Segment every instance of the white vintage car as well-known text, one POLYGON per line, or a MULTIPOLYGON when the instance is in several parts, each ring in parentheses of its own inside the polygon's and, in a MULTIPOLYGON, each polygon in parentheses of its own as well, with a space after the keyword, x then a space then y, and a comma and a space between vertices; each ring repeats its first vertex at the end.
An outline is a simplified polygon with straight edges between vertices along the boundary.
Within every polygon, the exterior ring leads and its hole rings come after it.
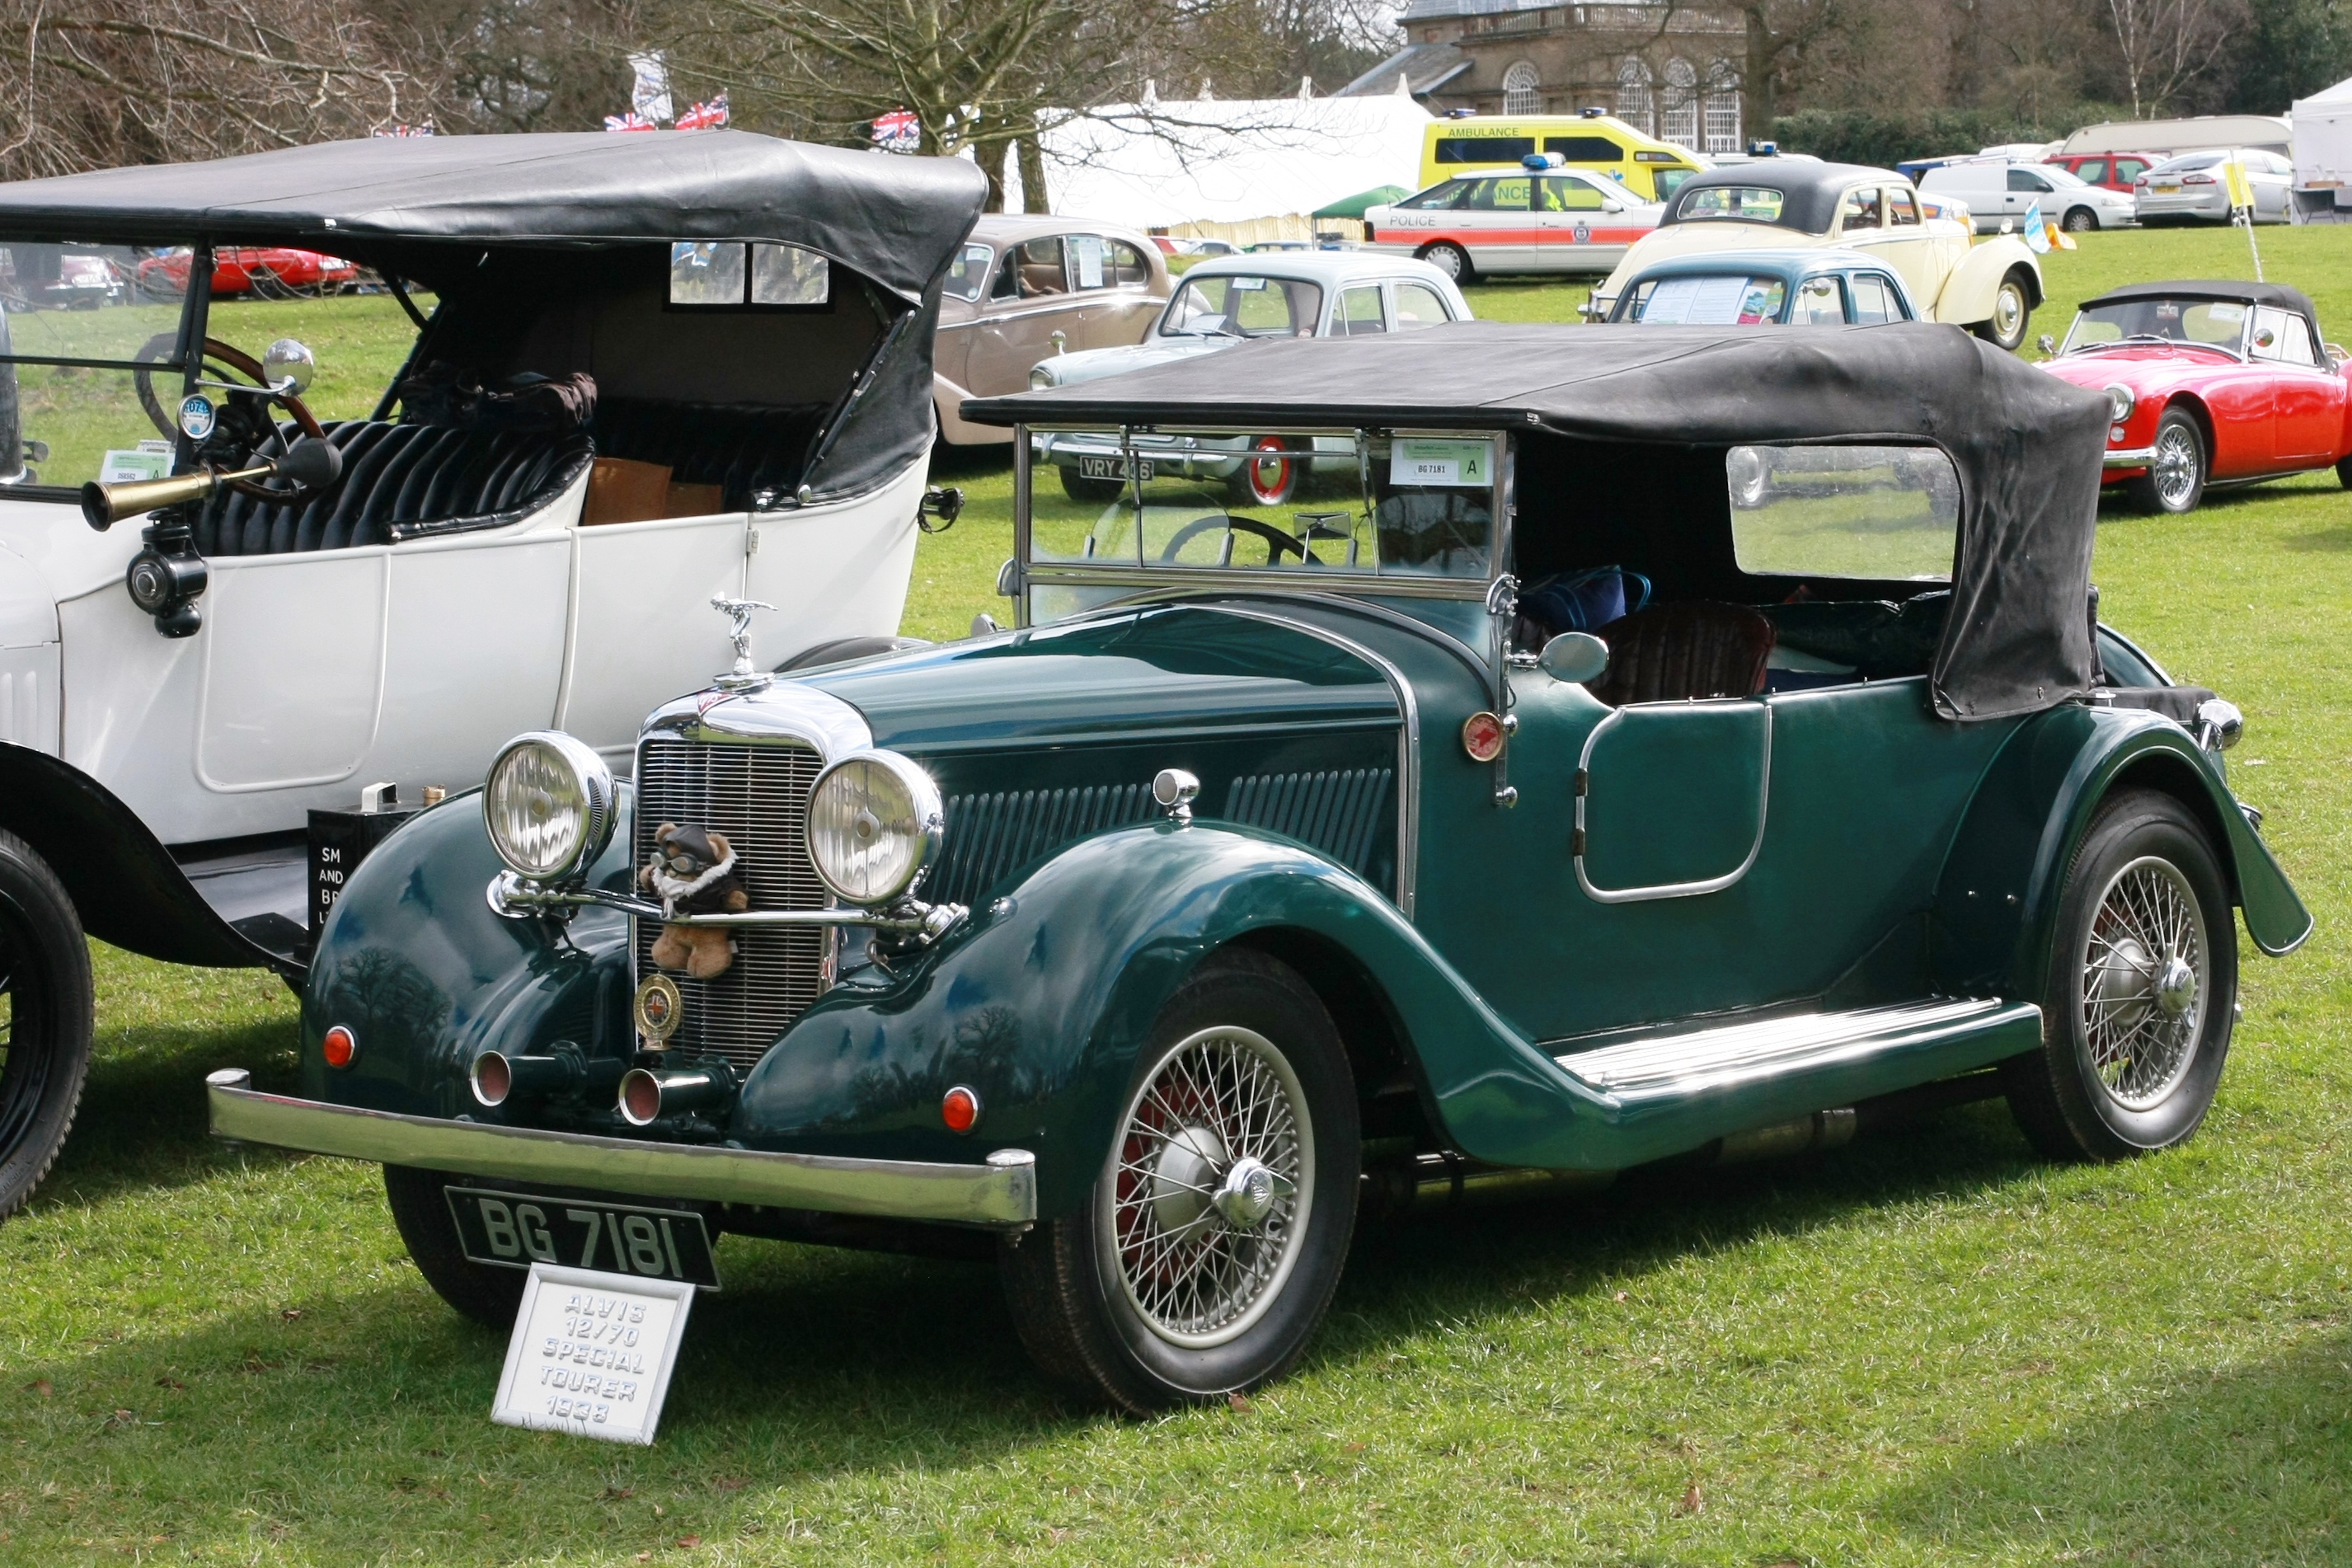
POLYGON ((32 1190, 70 1123, 89 1048, 92 998, 84 932, 162 960, 303 970, 314 919, 310 814, 359 806, 365 786, 469 788, 516 731, 561 728, 626 771, 643 711, 726 670, 745 646, 714 600, 737 601, 767 667, 890 644, 899 623, 922 511, 950 509, 926 487, 932 342, 941 280, 982 204, 981 176, 956 161, 880 158, 734 132, 367 141, 0 185, 0 269, 21 283, 54 273, 66 256, 191 245, 190 284, 179 302, 0 314, 0 1216, 32 1190), (247 342, 247 304, 212 303, 215 246, 325 248, 372 268, 395 301, 415 322, 405 361, 369 417, 320 421, 303 404, 312 357, 299 343, 247 342))
POLYGON ((2033 251, 2014 236, 1995 235, 1975 242, 1966 205, 1923 196, 1909 180, 1892 171, 1807 160, 1769 157, 1694 174, 1676 189, 1655 232, 1635 243, 1595 292, 1587 314, 1604 320, 1631 278, 1665 258, 1715 250, 1826 246, 1861 251, 1898 271, 1925 320, 1959 324, 2007 350, 2024 342, 2032 312, 2045 298, 2041 270, 2033 251))

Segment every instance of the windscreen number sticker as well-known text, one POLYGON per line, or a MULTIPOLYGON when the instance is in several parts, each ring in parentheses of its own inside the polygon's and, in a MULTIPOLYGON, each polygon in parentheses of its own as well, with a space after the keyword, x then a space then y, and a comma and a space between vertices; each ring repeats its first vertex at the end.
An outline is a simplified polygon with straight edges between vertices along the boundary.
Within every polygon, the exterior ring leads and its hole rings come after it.
POLYGON ((1397 438, 1392 443, 1390 479, 1392 485, 1402 487, 1489 487, 1493 482, 1493 445, 1486 441, 1397 438))

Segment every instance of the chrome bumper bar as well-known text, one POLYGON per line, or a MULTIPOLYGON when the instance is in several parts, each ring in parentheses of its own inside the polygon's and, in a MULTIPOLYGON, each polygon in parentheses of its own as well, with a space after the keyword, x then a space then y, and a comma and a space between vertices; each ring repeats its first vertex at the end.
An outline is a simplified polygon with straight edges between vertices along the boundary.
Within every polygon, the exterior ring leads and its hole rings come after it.
POLYGON ((2154 447, 2123 449, 2112 449, 2104 454, 2103 466, 2106 469, 2145 468, 2152 465, 2155 456, 2154 447))
POLYGON ((835 908, 803 910, 753 910, 732 913, 670 915, 653 900, 593 888, 542 888, 505 871, 494 878, 486 891, 490 909, 505 919, 521 919, 591 907, 614 910, 637 919, 692 927, 861 927, 930 942, 950 930, 968 912, 961 904, 927 905, 909 899, 885 910, 835 908))
POLYGON ((1036 1220, 1034 1155, 1027 1150, 998 1150, 976 1164, 884 1161, 688 1145, 489 1125, 339 1106, 255 1091, 243 1069, 223 1069, 206 1079, 211 1131, 216 1137, 378 1163, 633 1195, 678 1198, 1018 1229, 1036 1220))

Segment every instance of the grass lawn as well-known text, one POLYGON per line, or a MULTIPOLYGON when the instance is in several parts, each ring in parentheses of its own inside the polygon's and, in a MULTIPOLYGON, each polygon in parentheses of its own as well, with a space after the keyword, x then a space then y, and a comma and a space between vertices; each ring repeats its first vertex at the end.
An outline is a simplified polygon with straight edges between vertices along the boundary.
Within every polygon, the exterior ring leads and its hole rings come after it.
MULTIPOLYGON (((40 1199, 0 1237, 0 1563, 761 1563, 895 1561, 2023 1564, 2339 1564, 2352 1560, 2352 828, 2351 500, 2328 479, 2219 496, 2185 521, 2105 513, 2095 569, 2107 616, 2187 679, 2221 688, 2250 715, 2231 772, 2321 921, 2305 951, 2280 963, 2244 951, 2244 1016, 2214 1115, 2189 1147, 2117 1168, 2053 1168, 2034 1160, 1998 1104, 1959 1110, 1822 1158, 1720 1173, 1632 1179, 1597 1200, 1369 1235, 1306 1365, 1248 1403, 1134 1424, 1066 1403, 1028 1370, 988 1270, 727 1238, 724 1293, 699 1300, 656 1447, 626 1450, 488 1424, 504 1339, 465 1326, 425 1289, 388 1223, 373 1168, 217 1147, 203 1136, 202 1074, 227 1065, 283 1083, 295 1043, 292 999, 257 973, 179 971, 101 951, 100 1055, 76 1139, 40 1199)), ((908 629, 960 634, 1010 547, 1002 458, 942 463, 975 497, 962 523, 922 545, 908 629)), ((2242 271, 2242 234, 2095 235, 2049 269, 2063 301, 2125 279, 2242 271)), ((2269 274, 2306 287, 2328 323, 2352 321, 2352 255, 2334 230, 2263 231, 2269 274)), ((1578 289, 1481 289, 1477 308, 1570 316, 1578 289)))

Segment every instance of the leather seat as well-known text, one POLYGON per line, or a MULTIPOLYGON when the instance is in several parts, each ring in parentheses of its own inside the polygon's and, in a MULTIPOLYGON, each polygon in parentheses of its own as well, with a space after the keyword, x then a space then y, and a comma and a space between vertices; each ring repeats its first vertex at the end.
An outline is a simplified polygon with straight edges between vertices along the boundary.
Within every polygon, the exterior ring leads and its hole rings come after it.
POLYGON ((606 397, 600 404, 592 426, 599 454, 670 466, 675 482, 720 485, 726 510, 749 510, 758 490, 769 489, 789 496, 805 471, 827 409, 824 405, 772 406, 674 403, 606 397))
POLYGON ((1767 616, 1748 606, 1707 601, 1679 601, 1655 605, 1600 627, 1596 634, 1610 647, 1610 666, 1587 689, 1612 708, 1632 703, 1750 696, 1763 689, 1768 658, 1775 645, 1775 629, 1767 616))
POLYGON ((593 458, 594 447, 586 436, 482 432, 353 419, 326 425, 326 437, 343 456, 342 479, 326 496, 297 509, 227 491, 217 492, 203 508, 193 529, 197 550, 207 556, 274 554, 383 544, 425 534, 468 531, 507 525, 550 503, 578 479, 593 458))

